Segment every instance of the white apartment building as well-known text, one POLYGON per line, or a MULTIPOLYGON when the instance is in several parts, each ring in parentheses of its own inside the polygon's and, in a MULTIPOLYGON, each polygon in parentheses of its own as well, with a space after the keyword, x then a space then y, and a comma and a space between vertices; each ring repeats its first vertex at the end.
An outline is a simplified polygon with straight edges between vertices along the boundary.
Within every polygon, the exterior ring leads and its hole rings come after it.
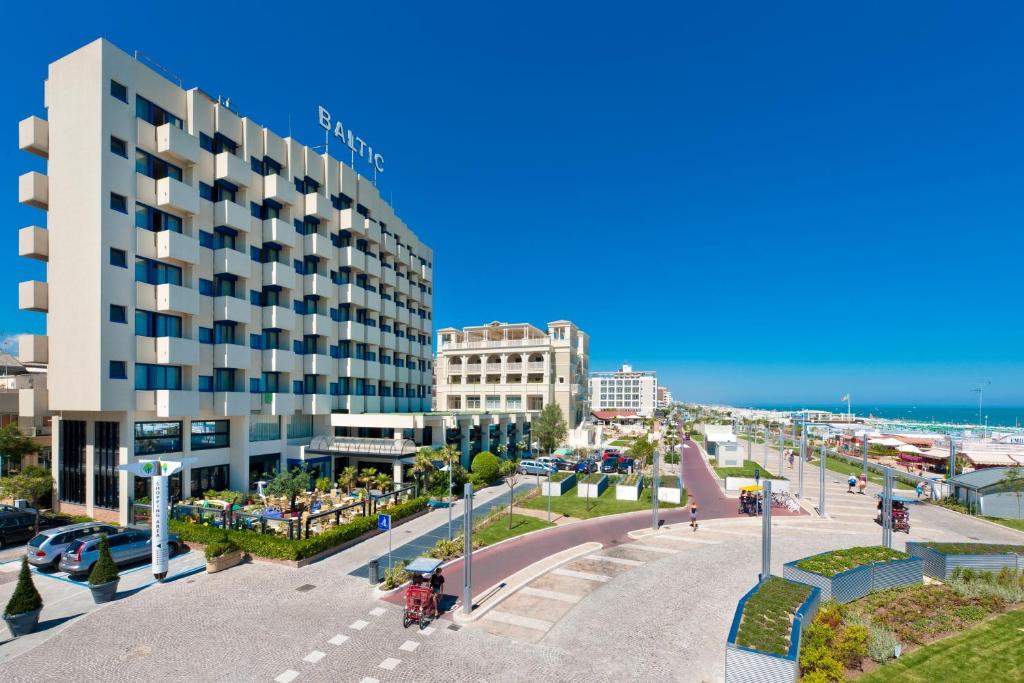
POLYGON ((673 402, 672 393, 667 387, 661 386, 657 386, 657 394, 656 407, 661 410, 669 409, 673 402))
POLYGON ((624 364, 620 370, 613 372, 593 373, 590 378, 590 394, 593 411, 623 410, 635 412, 639 415, 646 417, 653 416, 656 408, 658 384, 656 372, 650 371, 634 371, 631 365, 624 364))
MULTIPOLYGON (((47 261, 47 280, 19 283, 19 307, 46 313, 46 334, 20 338, 21 361, 49 363, 49 407, 54 415, 54 471, 61 508, 126 522, 129 500, 149 494, 144 480, 133 481, 116 467, 144 456, 191 460, 171 484, 172 496, 187 497, 211 488, 246 489, 264 475, 306 460, 317 474, 331 475, 346 464, 391 463, 399 481, 418 445, 469 444, 471 432, 493 421, 430 415, 433 253, 393 212, 372 182, 333 157, 269 130, 195 88, 186 90, 101 38, 51 64, 44 89, 45 118, 29 117, 18 126, 20 147, 47 160, 45 173, 29 172, 19 178, 19 201, 45 211, 45 222, 19 231, 20 255, 47 261)), ((511 432, 523 431, 524 416, 503 416, 511 432)))
POLYGON ((559 404, 570 430, 576 428, 588 415, 587 379, 590 337, 569 320, 559 320, 548 323, 546 332, 530 324, 493 322, 486 325, 438 329, 434 406, 437 411, 527 411, 535 414, 551 402, 559 404))

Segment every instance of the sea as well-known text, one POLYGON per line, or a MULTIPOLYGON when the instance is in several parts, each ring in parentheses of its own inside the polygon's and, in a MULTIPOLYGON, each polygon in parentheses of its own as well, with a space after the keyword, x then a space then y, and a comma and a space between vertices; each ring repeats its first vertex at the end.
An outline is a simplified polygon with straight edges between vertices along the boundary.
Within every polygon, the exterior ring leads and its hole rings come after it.
MULTIPOLYGON (((924 423, 967 425, 984 425, 987 417, 988 427, 1024 427, 1024 406, 983 406, 980 419, 977 405, 922 405, 900 404, 854 404, 850 408, 856 416, 924 423)), ((835 404, 795 404, 781 405, 762 404, 746 407, 770 410, 789 411, 809 409, 830 411, 836 413, 847 413, 847 403, 835 404)))

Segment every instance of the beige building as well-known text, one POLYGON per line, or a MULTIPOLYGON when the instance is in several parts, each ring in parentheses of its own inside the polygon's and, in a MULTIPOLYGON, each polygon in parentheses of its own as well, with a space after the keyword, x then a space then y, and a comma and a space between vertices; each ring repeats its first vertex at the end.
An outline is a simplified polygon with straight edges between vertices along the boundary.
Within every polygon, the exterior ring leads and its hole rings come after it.
POLYGON ((438 330, 434 408, 446 411, 526 411, 537 414, 548 403, 556 403, 561 409, 570 430, 580 425, 589 413, 587 390, 589 337, 569 320, 548 322, 546 332, 530 324, 514 324, 495 322, 486 325, 438 330))
MULTIPOLYGON (((374 182, 320 150, 281 136, 194 88, 186 90, 106 41, 97 40, 51 64, 43 92, 47 118, 29 117, 19 124, 20 148, 47 160, 46 173, 26 173, 19 178, 19 201, 41 210, 39 224, 20 230, 20 255, 47 261, 47 280, 20 283, 20 308, 45 313, 47 334, 20 338, 21 361, 49 363, 49 407, 54 413, 54 469, 61 508, 126 521, 129 499, 148 494, 145 480, 133 481, 116 467, 140 457, 193 458, 171 486, 172 496, 188 496, 210 488, 246 489, 264 475, 306 460, 320 475, 349 463, 389 461, 398 480, 418 445, 471 444, 474 429, 517 439, 525 428, 526 414, 479 418, 428 414, 432 367, 433 253, 382 199, 374 182)), ((337 139, 330 147, 348 161, 350 151, 337 139)))
POLYGON ((658 384, 656 372, 650 371, 634 371, 631 365, 625 364, 617 371, 593 373, 590 378, 590 390, 593 411, 632 411, 643 417, 653 417, 656 408, 658 384))
POLYGON ((673 402, 672 392, 666 387, 658 385, 657 390, 657 394, 656 405, 657 409, 664 410, 669 408, 673 402))
MULTIPOLYGON (((47 408, 47 369, 44 363, 23 363, 8 353, 0 353, 0 428, 14 423, 23 435, 31 438, 38 448, 35 454, 28 455, 22 461, 23 465, 39 465, 50 468, 51 462, 51 416, 47 408)), ((0 474, 7 474, 10 470, 10 462, 5 457, 0 465, 0 474)))

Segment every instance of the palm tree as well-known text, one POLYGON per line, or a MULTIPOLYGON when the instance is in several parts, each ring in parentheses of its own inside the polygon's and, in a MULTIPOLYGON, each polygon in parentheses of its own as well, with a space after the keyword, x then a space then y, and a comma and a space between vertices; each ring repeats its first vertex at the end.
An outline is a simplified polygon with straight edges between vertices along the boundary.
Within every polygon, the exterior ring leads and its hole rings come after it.
POLYGON ((411 470, 414 475, 420 483, 420 487, 422 488, 425 477, 434 470, 434 459, 435 453, 433 449, 425 445, 419 449, 415 455, 411 470))
POLYGON ((338 477, 338 484, 344 489, 346 493, 350 493, 352 485, 356 480, 357 476, 357 469, 352 466, 348 466, 341 471, 338 477))
POLYGON ((392 486, 392 478, 387 474, 382 472, 375 475, 374 480, 374 485, 383 492, 387 491, 392 486))
POLYGON ((378 473, 378 471, 374 468, 365 468, 359 474, 359 480, 364 486, 364 488, 368 488, 370 484, 374 481, 378 473))

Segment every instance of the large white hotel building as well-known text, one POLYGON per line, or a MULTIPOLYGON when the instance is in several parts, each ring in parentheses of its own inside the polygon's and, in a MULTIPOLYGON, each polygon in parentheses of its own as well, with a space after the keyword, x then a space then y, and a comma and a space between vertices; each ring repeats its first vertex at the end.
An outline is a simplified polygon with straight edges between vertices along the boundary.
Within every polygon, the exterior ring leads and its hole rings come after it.
POLYGON ((429 413, 432 381, 433 254, 381 198, 374 183, 331 156, 274 133, 194 88, 186 90, 101 38, 51 64, 43 93, 47 118, 29 117, 19 124, 20 148, 46 159, 46 173, 26 173, 19 178, 19 201, 45 211, 45 222, 19 231, 20 255, 46 261, 47 279, 19 284, 19 307, 46 313, 46 334, 21 338, 21 360, 48 363, 49 409, 54 412, 53 465, 60 508, 125 521, 130 499, 148 494, 143 480, 133 481, 116 467, 144 456, 193 460, 171 484, 172 496, 190 496, 211 488, 246 489, 263 475, 305 460, 317 474, 333 475, 342 465, 392 466, 396 480, 402 477, 417 446, 458 443, 466 461, 474 449, 473 434, 497 426, 503 443, 527 432, 525 410, 482 416, 429 413))
POLYGON ((654 415, 657 404, 658 385, 657 374, 652 371, 634 371, 631 365, 625 364, 617 371, 592 373, 590 380, 591 401, 594 411, 619 411, 632 412, 644 417, 650 417, 654 415))

